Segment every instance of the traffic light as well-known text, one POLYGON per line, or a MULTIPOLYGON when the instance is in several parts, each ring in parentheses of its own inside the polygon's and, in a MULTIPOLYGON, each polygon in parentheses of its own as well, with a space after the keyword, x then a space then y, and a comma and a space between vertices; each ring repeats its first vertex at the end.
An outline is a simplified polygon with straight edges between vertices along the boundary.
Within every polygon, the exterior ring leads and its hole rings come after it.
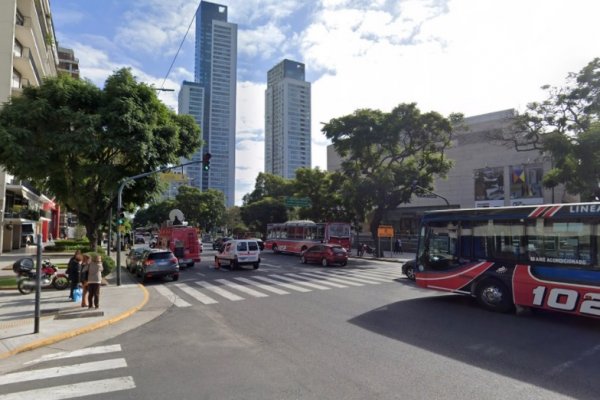
POLYGON ((117 220, 117 225, 123 225, 125 222, 125 218, 124 209, 122 208, 118 210, 120 211, 119 212, 117 220))
POLYGON ((202 160, 203 169, 204 171, 208 171, 210 168, 210 160, 212 156, 210 152, 209 154, 208 152, 203 155, 203 162, 202 160))

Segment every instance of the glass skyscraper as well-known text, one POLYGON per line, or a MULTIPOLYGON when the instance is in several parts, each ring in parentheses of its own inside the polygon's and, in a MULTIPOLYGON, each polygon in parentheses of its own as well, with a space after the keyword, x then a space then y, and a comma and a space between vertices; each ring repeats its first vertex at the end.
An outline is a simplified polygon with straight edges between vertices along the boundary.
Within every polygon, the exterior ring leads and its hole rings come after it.
POLYGON ((237 25, 227 22, 227 6, 202 1, 196 13, 195 76, 195 81, 203 90, 202 118, 200 124, 204 146, 192 159, 202 158, 202 154, 208 152, 212 154, 209 172, 200 170, 199 184, 193 185, 204 189, 216 189, 224 192, 227 207, 233 206, 235 198, 235 149, 237 62, 237 25))
POLYGON ((311 87, 310 83, 305 81, 305 66, 301 63, 285 59, 268 71, 265 98, 265 172, 281 176, 287 179, 295 178, 295 172, 298 168, 311 167, 311 87))

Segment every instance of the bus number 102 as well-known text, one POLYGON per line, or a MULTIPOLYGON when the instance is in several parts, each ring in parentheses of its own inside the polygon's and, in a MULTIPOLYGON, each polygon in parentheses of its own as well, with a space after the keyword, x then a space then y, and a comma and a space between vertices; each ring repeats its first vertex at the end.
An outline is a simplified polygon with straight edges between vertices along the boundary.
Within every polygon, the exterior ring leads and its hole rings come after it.
MULTIPOLYGON (((570 289, 560 288, 552 288, 549 292, 546 301, 546 305, 550 308, 563 311, 575 311, 579 298, 579 292, 570 289)), ((585 314, 597 316, 600 316, 600 293, 588 293, 584 295, 584 298, 579 308, 579 312, 585 314)), ((533 301, 533 305, 542 307, 547 288, 543 286, 539 286, 532 290, 534 295, 533 301)))

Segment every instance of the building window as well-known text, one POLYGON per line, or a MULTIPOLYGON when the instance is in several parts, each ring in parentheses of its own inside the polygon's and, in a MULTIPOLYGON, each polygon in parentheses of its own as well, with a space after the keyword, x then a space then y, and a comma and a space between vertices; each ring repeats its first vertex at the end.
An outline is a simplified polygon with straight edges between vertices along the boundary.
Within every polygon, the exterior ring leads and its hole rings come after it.
POLYGON ((16 14, 16 24, 19 25, 23 26, 24 24, 24 17, 21 12, 17 9, 16 14))
POLYGON ((14 69, 13 68, 12 81, 12 88, 21 88, 21 83, 22 77, 20 73, 14 69))

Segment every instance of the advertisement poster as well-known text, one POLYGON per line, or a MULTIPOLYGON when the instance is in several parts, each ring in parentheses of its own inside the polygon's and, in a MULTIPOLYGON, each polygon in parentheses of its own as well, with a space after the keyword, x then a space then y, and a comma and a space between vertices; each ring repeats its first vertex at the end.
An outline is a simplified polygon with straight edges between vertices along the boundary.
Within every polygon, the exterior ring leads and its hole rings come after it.
POLYGON ((542 182, 543 174, 543 169, 541 165, 519 165, 519 166, 510 166, 510 195, 511 205, 521 205, 542 204, 543 202, 542 182))
POLYGON ((505 197, 504 190, 504 167, 496 167, 492 168, 489 167, 481 169, 474 170, 475 182, 475 207, 494 207, 503 206, 505 197))

